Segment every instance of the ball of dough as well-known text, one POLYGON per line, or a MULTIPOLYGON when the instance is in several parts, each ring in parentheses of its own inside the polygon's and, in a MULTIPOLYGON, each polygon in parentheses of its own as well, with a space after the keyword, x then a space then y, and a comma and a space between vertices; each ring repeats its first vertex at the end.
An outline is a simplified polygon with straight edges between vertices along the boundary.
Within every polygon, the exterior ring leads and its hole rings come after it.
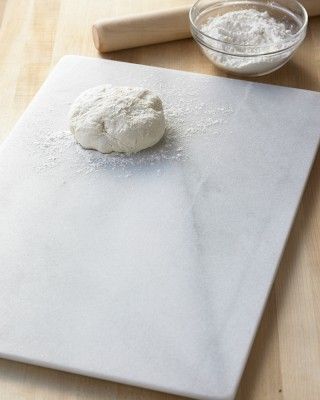
POLYGON ((161 99, 150 91, 146 89, 137 87, 113 87, 106 85, 92 88, 82 93, 75 101, 71 107, 70 112, 70 129, 79 144, 86 149, 95 149, 103 153, 117 152, 134 153, 154 145, 161 139, 165 131, 165 121, 161 99))

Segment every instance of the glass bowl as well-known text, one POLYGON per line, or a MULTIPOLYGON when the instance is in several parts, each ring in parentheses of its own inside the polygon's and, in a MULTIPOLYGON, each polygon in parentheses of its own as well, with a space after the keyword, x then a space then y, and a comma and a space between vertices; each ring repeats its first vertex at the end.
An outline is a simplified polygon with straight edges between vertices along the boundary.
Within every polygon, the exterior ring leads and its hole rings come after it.
POLYGON ((285 64, 290 58, 305 38, 308 20, 308 16, 304 7, 297 0, 279 0, 275 1, 257 0, 253 1, 249 0, 198 0, 192 7, 189 14, 191 31, 192 35, 201 48, 203 52, 211 62, 221 69, 233 74, 244 76, 260 76, 273 72, 285 64), (286 29, 290 29, 291 34, 287 38, 276 44, 271 44, 260 46, 246 45, 231 43, 209 35, 203 31, 203 27, 211 18, 222 15, 231 11, 245 10, 246 9, 254 9, 261 12, 267 11, 273 18, 285 24, 286 29))

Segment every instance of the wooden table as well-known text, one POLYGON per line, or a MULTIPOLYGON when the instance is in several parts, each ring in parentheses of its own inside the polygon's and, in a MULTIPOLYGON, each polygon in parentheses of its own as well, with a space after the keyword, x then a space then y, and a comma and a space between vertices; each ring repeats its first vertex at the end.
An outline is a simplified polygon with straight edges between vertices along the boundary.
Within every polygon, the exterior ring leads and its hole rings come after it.
MULTIPOLYGON (((317 156, 290 236, 281 263, 238 393, 237 400, 320 400, 320 155, 317 156)), ((51 67, 65 54, 79 54, 99 57, 93 45, 90 28, 93 21, 103 16, 123 14, 185 4, 186 0, 142 0, 138 1, 122 0, 0 0, 0 141, 8 134, 14 124, 46 77, 51 67)), ((179 399, 178 397, 127 386, 0 359, 0 400, 52 400, 56 399, 119 400, 150 400, 179 399)), ((123 51, 104 56, 112 59, 223 76, 227 76, 212 66, 203 56, 194 42, 190 39, 123 51)), ((253 79, 257 81, 320 91, 320 16, 310 21, 308 35, 303 45, 287 65, 269 76, 253 79)))

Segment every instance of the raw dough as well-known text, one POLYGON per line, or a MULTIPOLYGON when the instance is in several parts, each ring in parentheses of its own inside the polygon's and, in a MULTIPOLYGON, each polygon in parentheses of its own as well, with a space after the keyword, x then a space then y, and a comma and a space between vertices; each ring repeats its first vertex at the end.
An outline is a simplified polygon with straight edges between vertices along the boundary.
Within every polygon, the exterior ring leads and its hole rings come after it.
POLYGON ((103 153, 117 152, 134 153, 154 145, 161 139, 165 131, 165 121, 162 104, 160 98, 147 89, 136 87, 114 87, 107 85, 94 87, 82 93, 75 101, 71 107, 70 112, 70 130, 74 134, 77 141, 83 147, 87 149, 95 149, 103 153))

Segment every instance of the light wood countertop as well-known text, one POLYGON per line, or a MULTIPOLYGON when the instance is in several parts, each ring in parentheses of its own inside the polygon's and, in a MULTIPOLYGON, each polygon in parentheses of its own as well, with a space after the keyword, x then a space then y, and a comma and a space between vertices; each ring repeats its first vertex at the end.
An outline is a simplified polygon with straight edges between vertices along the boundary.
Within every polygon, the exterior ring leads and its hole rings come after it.
MULTIPOLYGON (((320 154, 317 155, 273 288, 240 385, 237 400, 320 400, 320 154)), ((107 16, 146 11, 186 4, 187 0, 141 0, 137 1, 123 0, 0 0, 0 141, 7 135, 46 77, 49 71, 64 54, 76 54, 100 57, 94 48, 91 33, 91 25, 97 19, 107 16)), ((172 400, 180 397, 160 393, 0 359, 0 400, 55 400, 59 399, 116 400, 172 400)), ((105 56, 110 59, 223 76, 227 76, 213 67, 191 39, 116 52, 105 56)), ((252 80, 256 81, 320 91, 320 16, 310 20, 307 38, 288 65, 268 76, 252 80)))

